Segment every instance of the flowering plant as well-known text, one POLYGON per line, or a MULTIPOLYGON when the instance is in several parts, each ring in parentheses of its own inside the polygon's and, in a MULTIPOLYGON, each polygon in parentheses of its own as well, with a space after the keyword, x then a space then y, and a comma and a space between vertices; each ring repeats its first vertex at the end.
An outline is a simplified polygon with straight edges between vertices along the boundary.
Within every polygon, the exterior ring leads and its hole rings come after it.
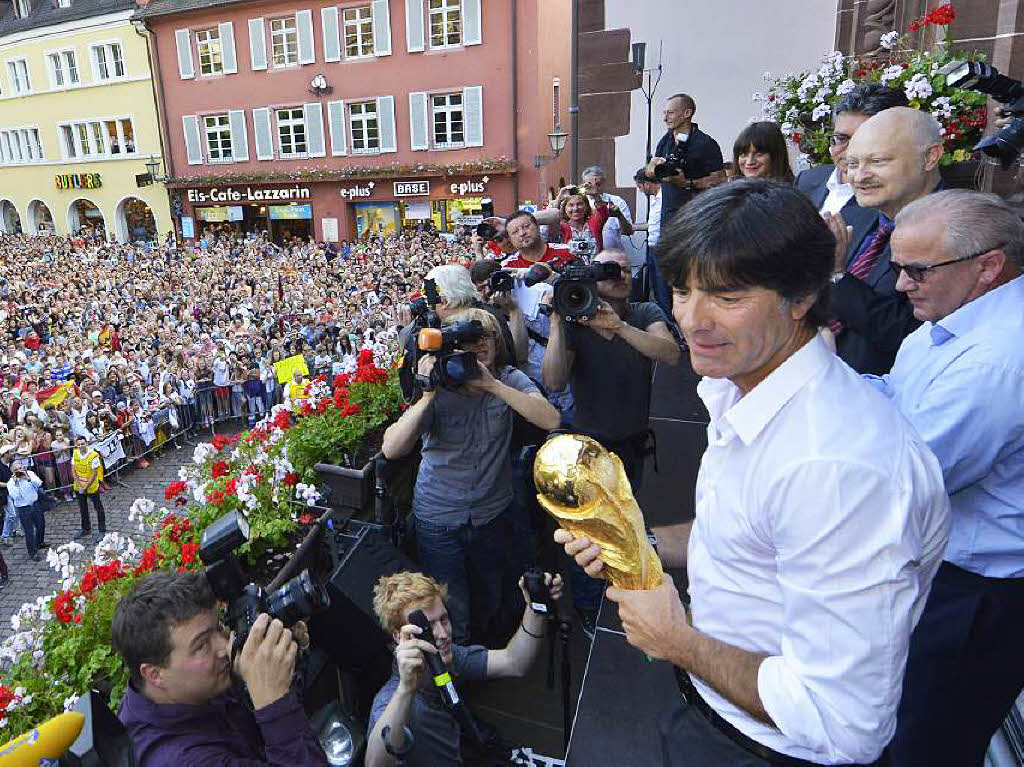
MULTIPOLYGON (((754 100, 761 104, 763 117, 779 123, 783 133, 803 151, 802 158, 814 163, 831 162, 828 150, 832 108, 839 99, 859 84, 875 82, 904 90, 911 107, 931 112, 942 126, 945 152, 941 164, 946 165, 971 159, 973 147, 981 137, 987 122, 985 95, 975 91, 949 87, 940 71, 950 61, 963 58, 964 54, 951 52, 947 44, 941 42, 932 51, 919 51, 908 47, 908 40, 896 30, 882 36, 880 43, 885 55, 847 59, 839 51, 828 54, 817 71, 775 78, 766 72, 767 92, 754 94, 754 100)), ((955 19, 955 11, 949 3, 934 8, 908 26, 912 33, 930 26, 945 27, 955 19)), ((967 58, 979 61, 981 54, 973 54, 967 58)))
POLYGON ((312 522, 312 516, 295 510, 315 505, 321 496, 314 485, 314 464, 338 460, 356 450, 370 434, 400 413, 401 398, 396 372, 385 358, 379 363, 368 349, 359 354, 353 371, 333 379, 315 378, 307 399, 294 410, 279 404, 256 427, 236 437, 218 436, 196 447, 191 465, 181 466, 178 480, 164 488, 164 499, 175 508, 157 507, 155 502, 141 497, 133 503, 128 519, 138 523, 142 543, 118 533, 108 533, 97 546, 87 566, 73 564, 86 550, 76 541, 49 550, 46 561, 58 574, 61 590, 23 605, 11 619, 13 634, 0 645, 0 665, 4 670, 0 693, 0 730, 6 729, 12 737, 72 707, 82 691, 97 687, 110 692, 110 705, 115 708, 127 686, 127 670, 111 645, 111 627, 115 605, 139 578, 155 570, 199 570, 198 545, 205 527, 226 512, 235 510, 248 518, 251 538, 238 551, 255 564, 272 549, 285 547, 301 524, 312 522))

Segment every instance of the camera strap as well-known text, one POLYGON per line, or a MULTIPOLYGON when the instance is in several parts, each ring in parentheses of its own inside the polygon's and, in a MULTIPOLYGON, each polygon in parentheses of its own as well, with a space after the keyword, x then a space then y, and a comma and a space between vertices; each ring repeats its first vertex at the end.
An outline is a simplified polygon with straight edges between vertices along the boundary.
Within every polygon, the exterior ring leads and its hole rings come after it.
POLYGON ((542 346, 546 347, 548 343, 548 338, 542 335, 536 331, 529 328, 527 328, 527 334, 529 338, 542 346))

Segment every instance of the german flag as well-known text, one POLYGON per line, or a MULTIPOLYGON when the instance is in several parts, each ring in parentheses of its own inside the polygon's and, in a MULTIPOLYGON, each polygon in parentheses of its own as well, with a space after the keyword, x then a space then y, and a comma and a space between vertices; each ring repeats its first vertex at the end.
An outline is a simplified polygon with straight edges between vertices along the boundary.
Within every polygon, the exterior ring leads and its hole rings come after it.
POLYGON ((74 381, 68 381, 60 385, 48 387, 40 390, 34 396, 43 408, 50 404, 59 407, 74 389, 75 385, 74 381))

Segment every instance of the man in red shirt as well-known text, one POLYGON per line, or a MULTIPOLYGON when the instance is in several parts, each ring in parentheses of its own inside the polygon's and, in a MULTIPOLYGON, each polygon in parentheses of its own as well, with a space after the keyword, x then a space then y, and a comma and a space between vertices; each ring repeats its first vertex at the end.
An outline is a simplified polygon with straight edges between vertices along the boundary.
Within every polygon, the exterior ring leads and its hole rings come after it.
POLYGON ((506 231, 516 252, 502 263, 505 269, 529 269, 534 263, 541 262, 560 268, 573 259, 567 245, 553 245, 545 242, 541 236, 538 221, 530 211, 520 210, 508 218, 505 223, 506 231))

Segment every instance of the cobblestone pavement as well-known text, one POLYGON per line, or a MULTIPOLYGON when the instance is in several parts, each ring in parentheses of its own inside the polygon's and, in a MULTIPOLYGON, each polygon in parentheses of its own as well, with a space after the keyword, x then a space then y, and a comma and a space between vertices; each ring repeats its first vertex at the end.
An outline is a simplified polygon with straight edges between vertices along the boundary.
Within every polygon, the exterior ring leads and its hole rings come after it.
MULTIPOLYGON (((153 500, 159 506, 167 506, 163 493, 165 486, 176 479, 179 467, 186 462, 191 461, 192 447, 185 443, 180 451, 167 444, 162 457, 153 459, 147 468, 129 468, 119 473, 118 478, 125 486, 111 480, 111 491, 101 495, 108 530, 141 538, 137 523, 128 522, 129 509, 137 498, 143 497, 153 500)), ((23 536, 12 540, 12 547, 1 549, 10 573, 10 580, 0 592, 0 641, 12 633, 10 618, 24 602, 52 593, 59 588, 59 575, 46 564, 45 556, 39 563, 29 560, 23 536)), ((76 501, 60 503, 46 515, 46 541, 54 546, 67 543, 80 528, 80 514, 76 501)), ((94 547, 89 539, 85 539, 86 549, 82 556, 91 556, 94 547)), ((96 531, 95 513, 90 502, 89 510, 92 523, 92 531, 96 531)))

